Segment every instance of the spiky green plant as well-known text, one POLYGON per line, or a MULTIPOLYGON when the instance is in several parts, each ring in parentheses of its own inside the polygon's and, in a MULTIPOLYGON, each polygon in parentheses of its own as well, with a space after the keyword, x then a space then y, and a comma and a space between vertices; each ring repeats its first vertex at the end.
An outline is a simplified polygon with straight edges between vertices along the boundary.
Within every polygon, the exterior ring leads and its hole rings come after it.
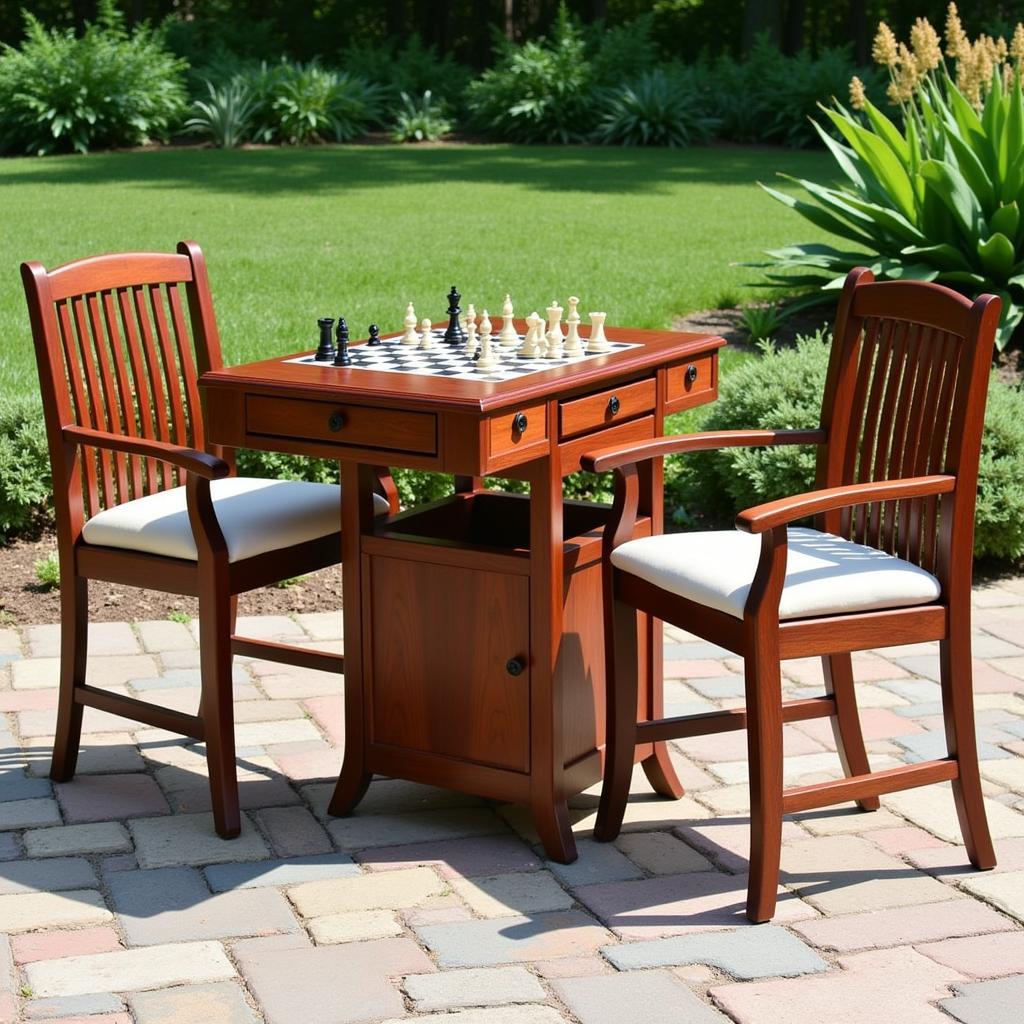
POLYGON ((209 137, 219 148, 233 148, 244 142, 251 127, 256 108, 256 101, 251 89, 244 79, 237 77, 221 87, 216 87, 211 81, 205 81, 209 98, 193 101, 193 115, 184 125, 188 130, 209 137))

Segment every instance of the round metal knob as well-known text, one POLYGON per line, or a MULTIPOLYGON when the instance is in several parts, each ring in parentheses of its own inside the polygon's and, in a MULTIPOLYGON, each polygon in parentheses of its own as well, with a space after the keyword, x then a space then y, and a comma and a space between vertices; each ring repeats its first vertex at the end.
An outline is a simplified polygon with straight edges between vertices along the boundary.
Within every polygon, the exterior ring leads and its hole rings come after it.
POLYGON ((512 422, 513 430, 520 435, 526 431, 528 424, 528 419, 525 413, 519 412, 514 417, 512 422))
POLYGON ((510 676, 517 677, 523 673, 525 666, 523 661, 517 658, 510 658, 506 663, 506 671, 510 676))
POLYGON ((698 371, 696 364, 691 364, 687 367, 686 374, 686 381, 691 384, 697 379, 698 371))
POLYGON ((345 423, 345 418, 342 413, 337 411, 332 413, 328 419, 328 426, 331 432, 339 432, 343 427, 345 423))
POLYGON ((612 415, 616 415, 620 411, 621 405, 619 398, 614 395, 609 399, 608 406, 609 411, 612 415))

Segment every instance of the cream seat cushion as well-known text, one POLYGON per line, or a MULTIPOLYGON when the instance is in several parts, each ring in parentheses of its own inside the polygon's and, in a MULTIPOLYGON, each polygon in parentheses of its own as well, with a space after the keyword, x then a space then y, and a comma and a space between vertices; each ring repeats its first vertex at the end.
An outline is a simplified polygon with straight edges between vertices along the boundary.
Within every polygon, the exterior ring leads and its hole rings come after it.
MULTIPOLYGON (((233 562, 337 532, 340 528, 340 486, 330 484, 231 477, 211 482, 211 492, 218 520, 228 548, 229 561, 233 562)), ((185 487, 181 486, 138 498, 102 511, 87 521, 81 534, 86 544, 107 546, 192 561, 197 560, 197 549, 187 512, 185 487)), ((374 513, 380 515, 389 511, 386 499, 374 495, 374 513)))
MULTIPOLYGON (((942 594, 938 580, 924 569, 887 553, 809 528, 788 529, 788 555, 784 588, 780 603, 780 620, 909 606, 933 602, 942 594)), ((733 530, 655 536, 626 542, 614 550, 610 559, 614 566, 674 594, 741 619, 760 556, 761 536, 733 530)))

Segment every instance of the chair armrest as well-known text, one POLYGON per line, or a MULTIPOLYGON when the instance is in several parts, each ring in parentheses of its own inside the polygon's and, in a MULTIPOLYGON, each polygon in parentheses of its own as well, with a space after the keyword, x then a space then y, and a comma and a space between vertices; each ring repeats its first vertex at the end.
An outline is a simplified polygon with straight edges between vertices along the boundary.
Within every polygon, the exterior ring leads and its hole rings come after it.
POLYGON ((753 447, 804 444, 822 444, 826 439, 825 432, 819 429, 796 429, 792 430, 744 430, 704 432, 663 437, 590 451, 581 456, 582 469, 597 472, 617 469, 622 466, 666 455, 744 446, 753 447))
POLYGON ((921 477, 853 484, 818 490, 765 503, 740 512, 736 518, 736 529, 755 534, 774 529, 806 516, 846 507, 873 502, 915 498, 953 492, 957 478, 949 475, 934 475, 921 477))
POLYGON ((156 440, 122 435, 80 426, 65 426, 61 432, 65 441, 156 459, 176 466, 207 480, 223 479, 231 474, 231 467, 226 461, 218 457, 201 451, 156 440))

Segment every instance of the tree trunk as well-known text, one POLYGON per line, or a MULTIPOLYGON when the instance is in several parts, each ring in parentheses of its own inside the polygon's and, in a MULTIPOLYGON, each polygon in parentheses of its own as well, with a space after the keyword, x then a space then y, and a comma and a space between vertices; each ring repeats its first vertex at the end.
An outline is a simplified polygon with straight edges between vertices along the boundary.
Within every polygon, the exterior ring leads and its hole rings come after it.
POLYGON ((805 42, 806 0, 788 0, 786 5, 782 41, 783 52, 789 55, 795 55, 803 49, 805 42))
POLYGON ((780 44, 782 19, 781 0, 746 0, 744 14, 742 45, 743 53, 748 55, 758 36, 764 32, 776 45, 780 44))
POLYGON ((853 53, 855 61, 861 65, 867 65, 869 61, 869 35, 867 11, 867 0, 850 0, 850 37, 853 43, 853 53))

